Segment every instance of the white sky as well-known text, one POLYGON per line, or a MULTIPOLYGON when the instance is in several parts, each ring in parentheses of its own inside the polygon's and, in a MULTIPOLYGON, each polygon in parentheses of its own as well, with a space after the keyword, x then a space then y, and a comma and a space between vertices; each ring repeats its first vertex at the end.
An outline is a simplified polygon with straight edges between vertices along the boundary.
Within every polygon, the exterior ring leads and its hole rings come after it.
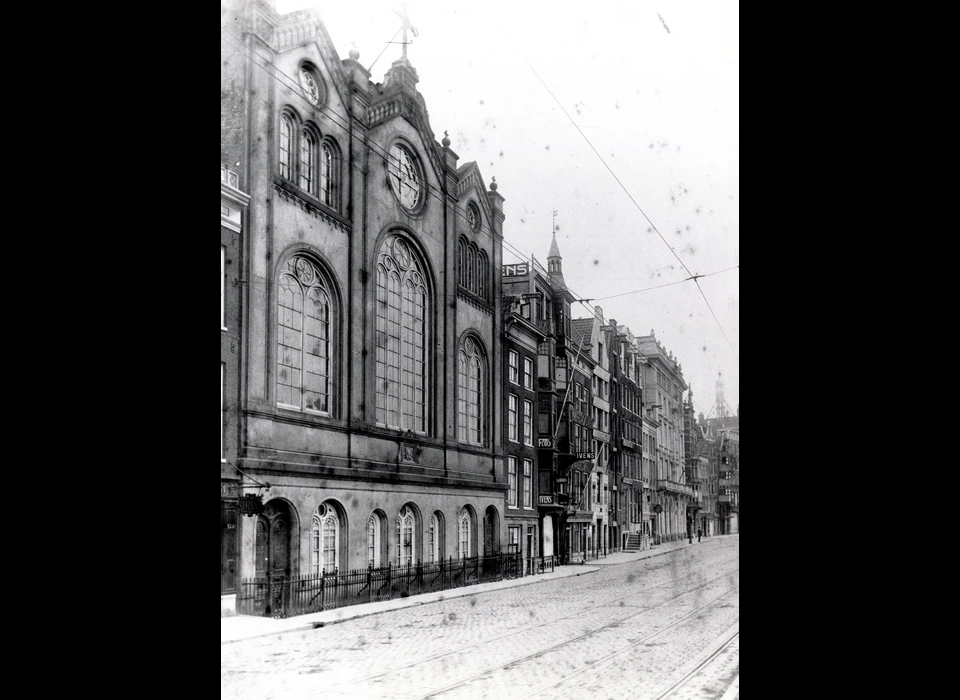
MULTIPOLYGON (((509 245, 546 263, 553 210, 558 210, 558 238, 568 286, 640 336, 654 329, 662 344, 679 359, 698 410, 709 413, 715 402, 715 382, 722 371, 727 402, 735 411, 739 403, 739 362, 693 282, 606 300, 608 296, 682 280, 689 276, 534 74, 531 65, 693 274, 705 275, 739 265, 739 4, 737 0, 642 1, 484 0, 474 3, 407 0, 408 14, 419 35, 408 48, 438 141, 448 130, 461 164, 476 160, 487 183, 495 176, 506 204, 504 263, 518 261, 509 245)), ((380 81, 403 47, 386 44, 400 27, 399 0, 359 0, 333 3, 314 0, 276 0, 280 13, 316 6, 342 59, 355 45, 366 68, 386 49, 371 70, 374 82, 380 81)), ((739 269, 699 280, 730 342, 739 354, 739 269)), ((574 305, 574 317, 590 316, 581 305, 574 305)))

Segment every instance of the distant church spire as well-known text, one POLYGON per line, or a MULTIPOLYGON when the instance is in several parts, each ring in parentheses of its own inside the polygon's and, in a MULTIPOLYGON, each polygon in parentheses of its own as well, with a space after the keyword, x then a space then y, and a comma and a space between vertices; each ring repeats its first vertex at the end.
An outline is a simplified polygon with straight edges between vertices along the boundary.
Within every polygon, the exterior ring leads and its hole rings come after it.
POLYGON ((554 233, 548 257, 548 271, 551 273, 562 273, 562 259, 555 234, 554 233))
POLYGON ((556 273, 562 275, 562 259, 556 237, 557 228, 556 223, 557 210, 553 210, 552 231, 552 241, 548 257, 548 272, 552 274, 556 273))
POLYGON ((562 258, 560 254, 555 234, 553 235, 552 241, 548 258, 548 271, 551 282, 555 289, 563 291, 568 291, 564 278, 562 268, 562 258))

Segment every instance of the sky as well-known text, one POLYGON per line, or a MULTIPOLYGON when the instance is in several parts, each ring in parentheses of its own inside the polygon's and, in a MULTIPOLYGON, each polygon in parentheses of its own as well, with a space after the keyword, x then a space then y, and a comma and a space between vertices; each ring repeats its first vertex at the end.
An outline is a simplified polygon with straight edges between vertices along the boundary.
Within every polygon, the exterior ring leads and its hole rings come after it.
MULTIPOLYGON (((574 317, 589 317, 593 306, 640 336, 654 330, 659 341, 680 361, 697 410, 715 415, 716 382, 722 376, 727 404, 735 412, 739 406, 739 5, 737 0, 631 1, 493 0, 471 3, 406 0, 408 15, 417 32, 408 49, 438 142, 447 130, 461 165, 476 160, 487 184, 495 176, 504 202, 504 264, 534 256, 546 267, 554 212, 566 283, 577 296, 594 301, 573 306, 574 317)), ((342 59, 355 47, 376 83, 401 53, 400 36, 399 0, 357 0, 337 3, 312 0, 276 0, 280 13, 313 7, 319 12, 342 59)))

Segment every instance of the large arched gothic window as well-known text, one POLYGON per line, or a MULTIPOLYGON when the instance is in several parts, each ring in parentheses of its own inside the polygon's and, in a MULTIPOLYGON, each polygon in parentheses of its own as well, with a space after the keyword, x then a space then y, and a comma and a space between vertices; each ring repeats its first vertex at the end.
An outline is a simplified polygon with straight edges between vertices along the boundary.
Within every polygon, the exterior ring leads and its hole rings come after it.
POLYGON ((485 360, 476 342, 468 337, 463 342, 459 351, 458 374, 458 440, 480 446, 484 441, 484 419, 483 406, 487 386, 485 360))
POLYGON ((280 275, 278 293, 278 336, 277 401, 282 407, 324 414, 331 414, 331 336, 333 312, 329 288, 317 266, 305 256, 294 256, 284 266, 280 275))
POLYGON ((376 362, 376 420, 379 425, 423 434, 427 432, 427 402, 428 382, 427 334, 430 309, 424 268, 406 241, 398 236, 390 236, 381 247, 377 267, 376 362))
POLYGON ((398 565, 401 567, 408 567, 414 564, 415 516, 413 510, 408 506, 404 506, 399 513, 397 521, 398 535, 398 565))
POLYGON ((338 569, 339 563, 340 526, 339 519, 334 509, 324 502, 318 509, 313 518, 312 537, 312 557, 313 573, 317 575, 327 572, 331 573, 338 569))

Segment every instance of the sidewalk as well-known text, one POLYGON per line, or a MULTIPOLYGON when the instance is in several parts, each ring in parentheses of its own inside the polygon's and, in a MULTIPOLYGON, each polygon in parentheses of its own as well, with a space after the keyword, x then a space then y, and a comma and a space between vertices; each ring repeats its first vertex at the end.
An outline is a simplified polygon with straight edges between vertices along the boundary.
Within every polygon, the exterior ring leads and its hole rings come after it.
POLYGON ((221 618, 221 644, 236 642, 269 635, 310 630, 318 627, 396 610, 525 585, 530 585, 563 578, 580 576, 597 572, 601 567, 619 565, 657 556, 697 544, 690 545, 686 539, 660 545, 648 550, 636 552, 618 552, 582 565, 561 565, 552 573, 480 584, 391 600, 358 605, 283 619, 275 619, 263 617, 239 616, 221 618))

